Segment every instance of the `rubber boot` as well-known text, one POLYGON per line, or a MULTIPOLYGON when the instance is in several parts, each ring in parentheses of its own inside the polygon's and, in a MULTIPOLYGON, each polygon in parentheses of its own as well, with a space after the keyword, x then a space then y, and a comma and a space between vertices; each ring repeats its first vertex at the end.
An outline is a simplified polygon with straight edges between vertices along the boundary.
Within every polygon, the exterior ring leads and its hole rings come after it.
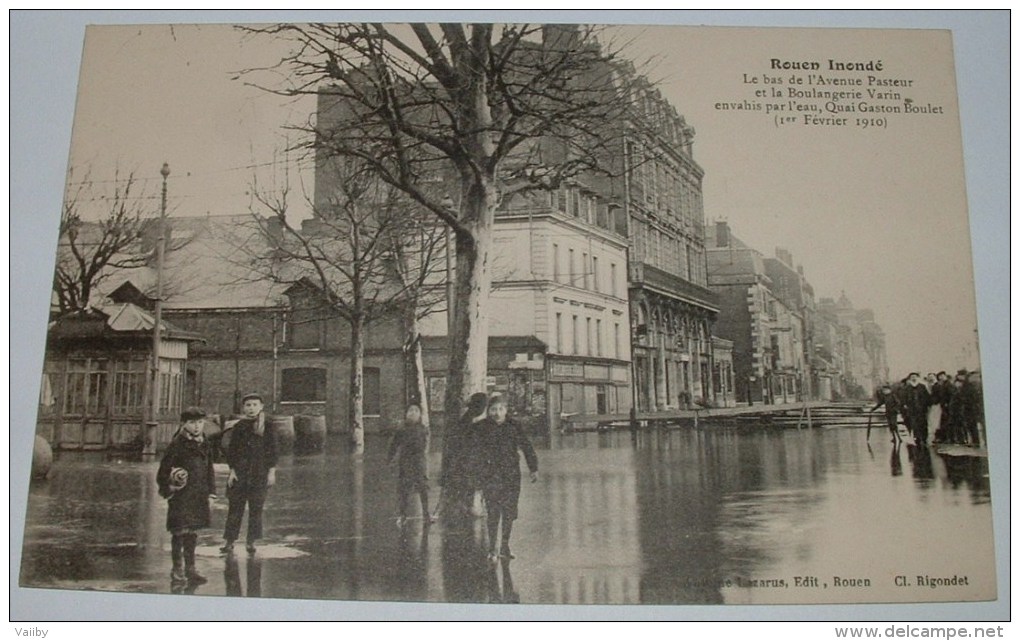
POLYGON ((174 534, 171 539, 171 545, 172 565, 171 578, 172 584, 183 584, 186 580, 186 576, 184 566, 184 545, 183 536, 174 534))
POLYGON ((203 584, 207 582, 206 578, 198 573, 195 568, 195 552, 197 540, 197 534, 190 533, 184 535, 184 551, 185 573, 188 583, 195 585, 203 584))

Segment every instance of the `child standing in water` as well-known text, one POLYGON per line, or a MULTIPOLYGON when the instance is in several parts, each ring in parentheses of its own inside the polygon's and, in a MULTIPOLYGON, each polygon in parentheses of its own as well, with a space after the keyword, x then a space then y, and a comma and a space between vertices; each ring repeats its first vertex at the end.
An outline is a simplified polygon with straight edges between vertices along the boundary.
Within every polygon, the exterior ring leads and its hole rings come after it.
POLYGON ((204 435, 205 411, 192 407, 181 414, 182 426, 163 456, 156 478, 160 495, 168 500, 167 528, 171 533, 172 567, 171 576, 172 588, 187 584, 196 585, 207 582, 205 578, 197 572, 195 565, 195 552, 197 540, 197 529, 210 526, 210 511, 209 500, 215 496, 215 483, 211 448, 204 435))
POLYGON ((424 526, 429 527, 433 521, 429 508, 427 465, 427 454, 429 443, 429 429, 423 424, 421 409, 416 405, 410 405, 407 410, 403 424, 396 432, 389 447, 388 458, 391 464, 396 461, 398 472, 398 500, 399 510, 398 525, 402 527, 408 518, 412 494, 417 494, 420 500, 424 526))
POLYGON ((518 515, 518 502, 521 486, 520 460, 518 450, 523 452, 529 470, 532 484, 537 481, 538 463, 535 451, 520 425, 508 416, 507 403, 501 395, 495 394, 489 400, 488 417, 481 425, 478 431, 478 449, 481 460, 480 469, 480 482, 487 509, 487 524, 490 547, 489 560, 494 562, 501 556, 506 559, 513 559, 509 544, 513 523, 518 515), (497 549, 497 533, 502 523, 502 530, 497 549))

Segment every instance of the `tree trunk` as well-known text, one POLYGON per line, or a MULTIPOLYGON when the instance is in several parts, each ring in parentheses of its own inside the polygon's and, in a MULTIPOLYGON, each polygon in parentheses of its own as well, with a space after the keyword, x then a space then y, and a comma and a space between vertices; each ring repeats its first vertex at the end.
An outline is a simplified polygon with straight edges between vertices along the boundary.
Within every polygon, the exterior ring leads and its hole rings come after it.
POLYGON ((456 424, 467 397, 473 393, 486 391, 488 336, 489 332, 488 311, 492 277, 489 272, 489 258, 493 242, 493 220, 496 201, 496 193, 493 181, 475 179, 472 184, 465 185, 461 201, 462 219, 470 234, 460 233, 456 234, 456 276, 453 332, 449 346, 449 364, 445 403, 445 415, 447 430, 456 424))
POLYGON ((424 373, 423 356, 417 306, 411 305, 404 311, 405 341, 405 370, 408 374, 407 385, 409 403, 418 405, 422 413, 422 422, 427 428, 430 424, 426 379, 424 373))
POLYGON ((364 321, 360 316, 356 316, 350 320, 351 328, 351 339, 349 407, 349 415, 350 437, 352 445, 360 448, 364 446, 364 414, 363 410, 364 396, 363 382, 364 360, 364 321))

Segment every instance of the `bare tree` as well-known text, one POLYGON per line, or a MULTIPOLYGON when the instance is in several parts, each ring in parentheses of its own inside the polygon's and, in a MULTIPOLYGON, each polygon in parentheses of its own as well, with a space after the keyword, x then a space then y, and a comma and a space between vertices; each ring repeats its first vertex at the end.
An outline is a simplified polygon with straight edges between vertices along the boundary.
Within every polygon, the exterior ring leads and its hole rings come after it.
POLYGON ((312 217, 299 222, 291 211, 289 184, 278 190, 262 190, 257 183, 253 186, 252 222, 258 233, 244 246, 250 262, 251 276, 285 284, 304 284, 323 304, 304 311, 312 313, 310 318, 343 318, 350 327, 351 350, 348 417, 353 445, 361 447, 364 442, 364 392, 363 377, 366 329, 374 322, 390 317, 403 320, 409 335, 405 349, 406 358, 415 366, 418 394, 424 385, 417 322, 435 302, 429 294, 434 266, 438 263, 436 225, 420 226, 421 217, 414 214, 412 204, 391 186, 377 179, 369 166, 354 157, 332 161, 337 179, 331 183, 331 193, 311 206, 312 217))
POLYGON ((118 270, 136 269, 146 265, 151 253, 145 250, 144 239, 150 219, 145 216, 144 199, 139 197, 135 175, 131 174, 121 181, 116 175, 110 190, 104 190, 87 175, 83 180, 71 183, 72 189, 64 201, 59 228, 59 241, 53 288, 60 314, 86 310, 101 283, 118 270), (100 211, 98 220, 89 220, 88 213, 91 209, 100 211))
MULTIPOLYGON (((87 171, 81 181, 70 180, 60 220, 57 259, 54 275, 53 290, 60 314, 86 310, 96 302, 97 297, 107 293, 105 284, 112 279, 133 275, 152 265, 159 236, 158 197, 147 195, 137 187, 139 182, 133 172, 123 179, 115 172, 113 180, 94 180, 87 171)), ((164 300, 188 294, 193 284, 187 274, 178 269, 168 269, 164 275, 162 296, 164 300)), ((167 256, 189 245, 194 239, 194 234, 169 234, 164 246, 167 256)), ((135 283, 147 297, 157 296, 155 278, 141 277, 135 283)))
POLYGON ((469 25, 291 24, 244 28, 250 33, 292 41, 292 52, 270 70, 247 70, 249 79, 258 71, 283 72, 291 83, 269 89, 288 96, 319 95, 319 120, 306 128, 315 138, 307 143, 319 155, 360 158, 383 180, 404 192, 438 220, 452 228, 456 242, 456 287, 445 412, 448 426, 455 420, 468 393, 484 390, 487 367, 489 274, 495 212, 502 198, 519 191, 557 188, 562 182, 584 172, 619 172, 624 136, 643 135, 630 90, 635 78, 619 55, 619 49, 598 41, 599 27, 473 24, 469 25), (436 176, 440 162, 454 206, 420 187, 436 176))

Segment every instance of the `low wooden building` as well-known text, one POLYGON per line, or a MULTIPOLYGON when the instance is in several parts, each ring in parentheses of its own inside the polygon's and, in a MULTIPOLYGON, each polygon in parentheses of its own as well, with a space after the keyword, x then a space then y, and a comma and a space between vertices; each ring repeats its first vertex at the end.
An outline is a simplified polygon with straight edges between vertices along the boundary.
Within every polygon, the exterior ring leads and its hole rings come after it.
POLYGON ((168 444, 178 425, 185 385, 189 345, 201 340, 197 334, 185 331, 165 322, 161 323, 161 346, 159 358, 160 396, 157 415, 152 419, 152 359, 154 318, 149 312, 130 302, 91 308, 87 311, 54 318, 49 327, 36 433, 47 439, 54 448, 94 450, 111 448, 141 450, 146 437, 152 438, 157 448, 168 444), (158 424, 147 435, 146 422, 158 424))

